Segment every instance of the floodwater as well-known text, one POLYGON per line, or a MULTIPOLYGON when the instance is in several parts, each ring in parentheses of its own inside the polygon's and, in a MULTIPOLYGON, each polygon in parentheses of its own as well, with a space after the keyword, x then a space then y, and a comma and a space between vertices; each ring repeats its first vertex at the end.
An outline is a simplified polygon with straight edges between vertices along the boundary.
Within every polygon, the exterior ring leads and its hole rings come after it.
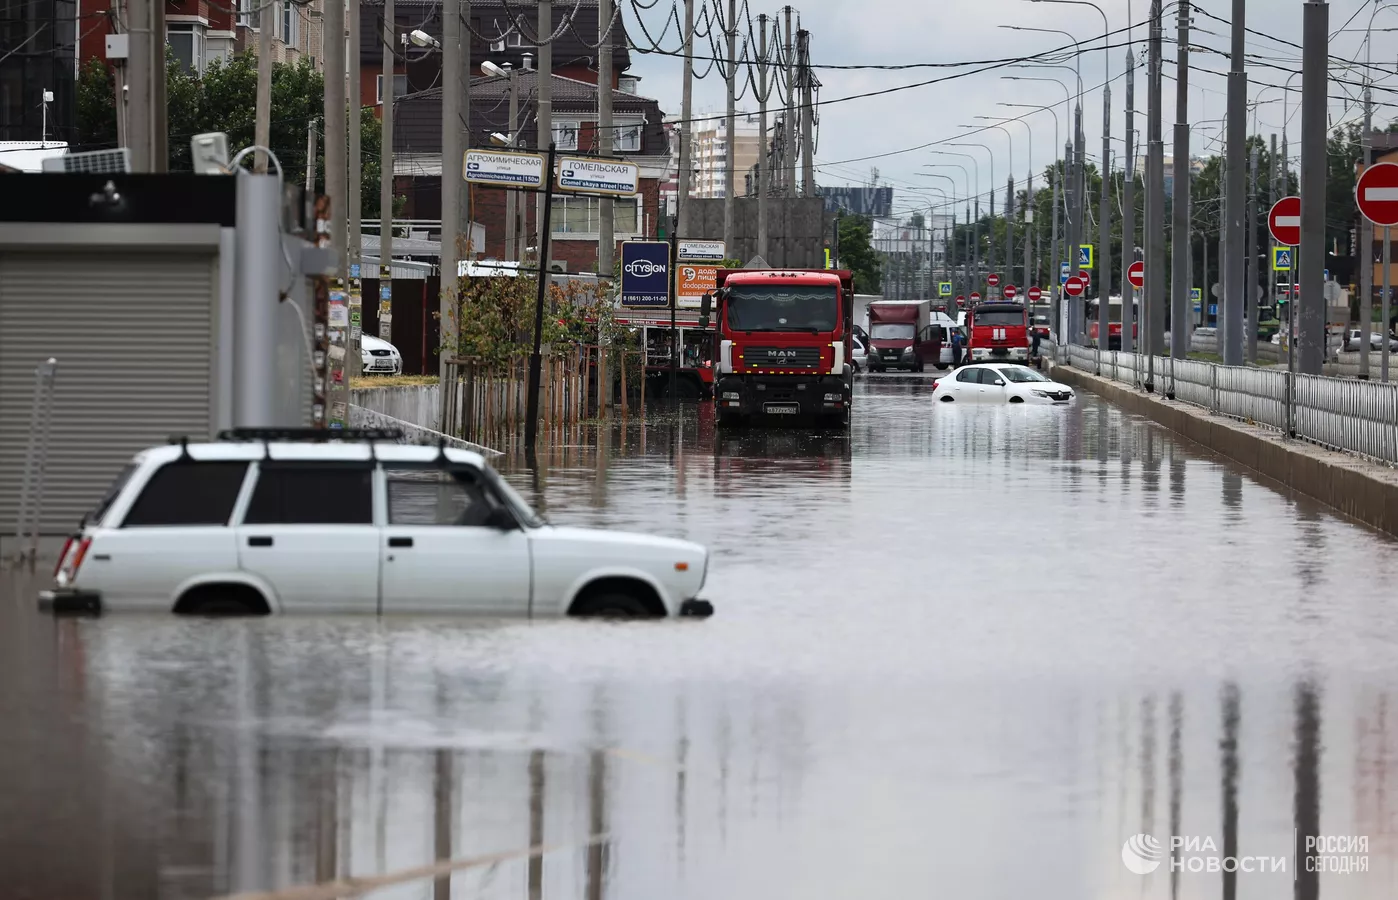
POLYGON ((134 616, 58 622, 38 617, 13 583, 0 613, 0 891, 5 898, 195 898, 410 870, 441 858, 461 861, 446 894, 424 879, 391 885, 371 896, 599 900, 932 897, 989 898, 1394 898, 1398 882, 1398 544, 1249 475, 1089 396, 1069 408, 932 408, 928 378, 861 380, 854 427, 844 439, 788 430, 718 439, 708 410, 579 432, 529 471, 519 461, 501 467, 555 522, 625 528, 692 538, 711 545, 713 619, 636 623, 269 619, 234 623, 134 616), (1149 875, 1127 869, 1122 844, 1138 833, 1193 842, 1149 875), (1364 869, 1313 876, 1295 852, 1308 833, 1354 839, 1319 865, 1364 869), (1237 874, 1221 874, 1223 856, 1245 860, 1237 874))

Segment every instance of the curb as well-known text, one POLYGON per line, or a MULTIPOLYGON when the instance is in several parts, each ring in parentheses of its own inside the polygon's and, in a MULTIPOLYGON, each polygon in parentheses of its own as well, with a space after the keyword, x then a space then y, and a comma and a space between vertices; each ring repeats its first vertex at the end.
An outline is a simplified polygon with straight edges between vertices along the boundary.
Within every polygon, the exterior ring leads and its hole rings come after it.
POLYGON ((1284 439, 1278 431, 1219 416, 1180 401, 1170 401, 1065 365, 1055 364, 1051 366, 1052 378, 1090 391, 1135 414, 1142 415, 1193 442, 1383 532, 1398 537, 1398 470, 1351 455, 1298 440, 1284 439))

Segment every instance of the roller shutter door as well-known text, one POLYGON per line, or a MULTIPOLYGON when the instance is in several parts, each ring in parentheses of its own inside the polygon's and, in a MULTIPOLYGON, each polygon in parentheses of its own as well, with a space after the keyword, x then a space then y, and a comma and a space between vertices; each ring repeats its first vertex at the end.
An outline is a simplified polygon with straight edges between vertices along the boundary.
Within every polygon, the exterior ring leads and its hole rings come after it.
POLYGON ((58 360, 40 532, 60 535, 72 529, 136 452, 175 435, 208 436, 212 426, 212 385, 217 264, 213 254, 114 252, 0 254, 0 534, 15 534, 33 402, 36 364, 52 356, 58 360))

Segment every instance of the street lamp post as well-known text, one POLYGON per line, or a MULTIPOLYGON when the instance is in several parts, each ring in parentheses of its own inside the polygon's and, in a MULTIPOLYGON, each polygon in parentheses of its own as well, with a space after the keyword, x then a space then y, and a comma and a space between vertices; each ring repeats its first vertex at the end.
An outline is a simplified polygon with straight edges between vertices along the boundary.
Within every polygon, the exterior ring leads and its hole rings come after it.
MULTIPOLYGON (((1005 204, 1005 228, 1006 234, 1005 245, 1005 277, 1008 282, 1013 283, 1013 223, 1014 215, 1013 160, 1013 142, 1011 132, 1001 124, 993 124, 988 126, 999 130, 1007 137, 1010 176, 1007 184, 1005 204)), ((1001 120, 984 116, 974 116, 975 119, 999 123, 1001 120)), ((965 127, 982 127, 980 126, 961 126, 965 127)))
POLYGON ((927 167, 953 167, 961 170, 966 188, 963 195, 965 199, 966 226, 965 233, 965 252, 963 256, 963 290, 969 294, 971 275, 971 228, 972 224, 971 211, 971 183, 969 173, 965 166, 957 163, 932 163, 923 165, 927 167))
MULTIPOLYGON (((989 207, 992 218, 994 217, 995 199, 994 152, 985 144, 966 142, 948 142, 946 146, 971 147, 976 147, 986 151, 989 158, 990 174, 989 207)), ((988 244, 988 268, 993 271, 996 265, 994 241, 992 239, 988 244)), ((979 219, 979 210, 976 217, 979 219)), ((978 235, 976 241, 979 245, 978 235)))
MULTIPOLYGON (((979 233, 980 203, 978 158, 973 155, 954 151, 936 150, 934 154, 957 156, 971 160, 975 171, 975 190, 969 195, 974 198, 975 208, 975 214, 972 220, 971 238, 973 243, 971 256, 972 270, 972 278, 978 278, 980 270, 980 254, 979 233)), ((968 279, 968 288, 970 285, 970 279, 968 279)))

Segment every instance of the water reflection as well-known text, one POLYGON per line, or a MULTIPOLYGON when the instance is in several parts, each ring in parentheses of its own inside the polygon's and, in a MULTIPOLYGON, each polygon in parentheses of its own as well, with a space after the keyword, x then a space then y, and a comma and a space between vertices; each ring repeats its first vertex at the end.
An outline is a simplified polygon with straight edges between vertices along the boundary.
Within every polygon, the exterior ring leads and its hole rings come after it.
POLYGON ((1197 454, 1149 424, 1088 399, 1069 409, 934 411, 916 384, 869 384, 848 438, 791 430, 720 435, 681 414, 584 428, 534 461, 508 460, 502 468, 556 521, 696 537, 713 547, 713 620, 643 624, 286 619, 227 624, 134 617, 56 623, 0 608, 0 877, 5 898, 191 898, 407 870, 445 858, 494 860, 375 892, 383 898, 824 898, 937 892, 962 897, 1281 897, 1292 877, 1161 870, 1141 877, 1122 867, 1121 843, 1135 832, 1207 835, 1244 853, 1290 856, 1295 831, 1369 834, 1371 873, 1315 880, 1326 900, 1396 896, 1392 814, 1387 798, 1398 736, 1387 700, 1398 685, 1398 615, 1381 590, 1398 576, 1393 544, 1197 454))

